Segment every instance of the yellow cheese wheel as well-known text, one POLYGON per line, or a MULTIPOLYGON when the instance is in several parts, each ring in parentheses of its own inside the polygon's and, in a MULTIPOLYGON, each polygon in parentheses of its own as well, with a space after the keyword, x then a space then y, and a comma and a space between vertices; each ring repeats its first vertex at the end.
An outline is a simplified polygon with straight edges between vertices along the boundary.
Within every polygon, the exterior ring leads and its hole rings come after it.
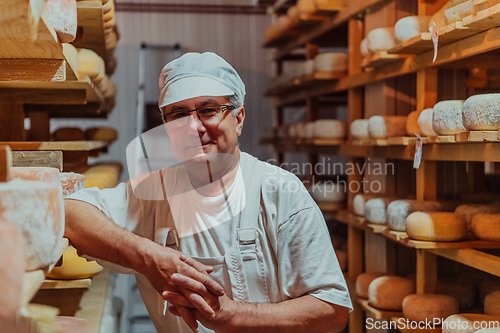
POLYGON ((96 85, 100 84, 105 74, 105 67, 103 59, 98 55, 94 51, 86 49, 79 49, 78 55, 79 65, 78 70, 78 74, 84 76, 88 76, 96 85))
POLYGON ((411 321, 432 321, 436 318, 439 319, 446 318, 459 312, 459 305, 457 300, 450 296, 435 294, 412 294, 405 297, 402 304, 403 315, 411 321))
POLYGON ((74 71, 78 71, 78 63, 79 65, 78 58, 78 51, 72 44, 66 43, 62 43, 63 49, 63 53, 66 59, 70 64, 70 65, 74 71))
POLYGON ((458 241, 464 239, 468 231, 467 221, 453 213, 445 212, 414 212, 407 217, 406 224, 406 232, 411 239, 426 241, 458 241))
POLYGON ((85 131, 85 137, 87 140, 108 141, 115 141, 118 137, 118 133, 116 129, 108 127, 96 127, 94 128, 90 128, 85 131))
POLYGON ((383 276, 375 279, 370 283, 368 294, 369 304, 379 309, 401 311, 404 298, 409 295, 415 293, 415 286, 414 282, 406 278, 395 276, 383 276))
POLYGON ((471 226, 473 234, 478 238, 483 240, 494 241, 500 241, 500 214, 478 214, 472 218, 471 226))
POLYGON ((106 1, 106 3, 102 2, 103 6, 102 5, 103 13, 104 14, 105 14, 111 11, 114 7, 114 1, 112 0, 108 0, 110 1, 106 1))
POLYGON ((82 129, 78 128, 60 128, 55 131, 51 135, 53 140, 56 141, 81 141, 85 139, 84 133, 82 129))
POLYGON ((82 258, 77 255, 77 251, 73 246, 69 246, 63 254, 63 262, 62 266, 58 267, 54 267, 48 275, 49 278, 56 279, 80 279, 89 278, 96 275, 104 269, 97 262, 93 261, 87 261, 86 259, 82 258))
POLYGON ((357 296, 367 299, 368 297, 368 292, 369 286, 372 281, 377 278, 385 275, 385 273, 377 272, 368 272, 358 275, 358 276, 356 280, 355 291, 357 296))

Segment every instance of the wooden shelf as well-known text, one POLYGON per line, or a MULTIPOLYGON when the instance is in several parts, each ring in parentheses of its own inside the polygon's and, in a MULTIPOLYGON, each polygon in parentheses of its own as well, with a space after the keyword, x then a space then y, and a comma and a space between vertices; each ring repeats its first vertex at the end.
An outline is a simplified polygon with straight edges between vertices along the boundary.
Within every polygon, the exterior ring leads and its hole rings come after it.
POLYGON ((368 67, 378 67, 391 63, 399 61, 405 58, 405 55, 395 54, 390 54, 386 51, 377 51, 377 52, 371 55, 369 55, 364 58, 363 59, 361 63, 361 67, 365 68, 368 67))
POLYGON ((467 132, 456 134, 455 137, 455 142, 500 142, 500 131, 469 131, 471 132, 467 132))
POLYGON ((42 284, 40 288, 41 289, 88 289, 91 285, 91 279, 87 278, 89 279, 66 280, 61 280, 45 279, 42 284))
POLYGON ((432 253, 449 259, 453 261, 461 263, 479 270, 492 274, 496 276, 500 276, 500 257, 480 251, 475 249, 467 248, 463 248, 461 249, 436 249, 428 250, 432 253))
POLYGON ((358 229, 365 230, 374 233, 381 233, 386 229, 386 225, 376 224, 370 223, 366 221, 364 217, 357 216, 345 210, 339 210, 334 218, 339 222, 349 225, 353 226, 358 229))
POLYGON ((426 32, 420 35, 406 40, 392 49, 387 51, 387 53, 392 54, 416 54, 433 49, 433 44, 431 34, 426 32))
POLYGON ((394 311, 384 310, 378 309, 370 305, 368 300, 356 297, 355 299, 358 304, 362 307, 364 311, 370 312, 374 317, 374 319, 379 320, 385 320, 383 319, 389 320, 392 318, 396 317, 400 317, 402 316, 402 312, 398 311, 394 311))
POLYGON ((18 142, 0 142, 0 144, 9 145, 12 151, 18 151, 26 150, 31 151, 64 151, 80 151, 87 152, 95 150, 100 150, 107 147, 110 143, 106 141, 52 141, 46 142, 24 141, 20 141, 18 142))
POLYGON ((482 29, 484 30, 500 26, 500 3, 489 8, 479 12, 475 15, 471 15, 466 17, 462 20, 463 26, 475 29, 482 29))
POLYGON ((329 0, 328 3, 315 3, 316 9, 311 13, 314 15, 332 15, 337 13, 345 8, 343 5, 342 0, 329 0))
POLYGON ((303 89, 304 87, 321 85, 326 82, 335 81, 343 77, 346 77, 346 72, 335 72, 319 71, 312 74, 296 79, 289 83, 285 85, 268 89, 264 94, 266 96, 273 96, 278 95, 292 91, 303 89))

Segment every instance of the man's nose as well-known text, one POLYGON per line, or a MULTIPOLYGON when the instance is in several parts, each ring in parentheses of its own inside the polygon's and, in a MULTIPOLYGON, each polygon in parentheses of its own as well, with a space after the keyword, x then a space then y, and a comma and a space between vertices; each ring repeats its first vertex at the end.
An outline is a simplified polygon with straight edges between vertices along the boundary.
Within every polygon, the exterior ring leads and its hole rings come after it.
POLYGON ((204 132, 206 129, 204 126, 204 125, 198 116, 196 112, 195 112, 189 116, 189 122, 188 124, 190 131, 204 132))

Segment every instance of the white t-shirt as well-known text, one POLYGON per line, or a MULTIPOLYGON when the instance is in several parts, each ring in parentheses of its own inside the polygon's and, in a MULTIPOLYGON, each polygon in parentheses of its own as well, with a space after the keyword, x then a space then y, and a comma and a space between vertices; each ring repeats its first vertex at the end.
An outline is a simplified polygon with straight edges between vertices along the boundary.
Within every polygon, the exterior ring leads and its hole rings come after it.
MULTIPOLYGON (((261 174, 252 175, 253 171, 244 167, 255 157, 241 152, 239 172, 243 179, 251 176, 262 181, 260 208, 257 221, 252 221, 254 227, 262 231, 258 235, 264 261, 269 298, 272 303, 276 303, 308 294, 327 302, 352 309, 352 305, 346 283, 334 252, 328 230, 321 212, 299 179, 291 173, 270 164, 259 161, 266 171, 261 174)), ((100 190, 96 188, 83 189, 68 198, 89 202, 103 212, 118 225, 146 238, 154 239, 154 231, 160 226, 172 227, 181 221, 174 221, 168 202, 164 200, 142 200, 135 196, 130 182, 125 182, 112 189, 100 190)), ((233 214, 234 218, 221 223, 210 223, 204 222, 196 224, 201 231, 180 238, 178 250, 194 257, 205 258, 223 256, 234 242, 235 231, 240 222, 240 214, 233 214)), ((137 274, 138 287, 158 332, 180 332, 175 321, 159 315, 156 291, 142 275, 137 274)), ((186 193, 186 178, 178 176, 185 172, 184 166, 161 170, 169 198, 174 193, 186 193)), ((241 205, 241 196, 233 198, 236 180, 228 191, 228 202, 236 201, 241 205)), ((211 198, 207 201, 215 201, 214 210, 222 208, 220 198, 211 198)), ((223 286, 227 295, 231 297, 231 286, 223 286)))

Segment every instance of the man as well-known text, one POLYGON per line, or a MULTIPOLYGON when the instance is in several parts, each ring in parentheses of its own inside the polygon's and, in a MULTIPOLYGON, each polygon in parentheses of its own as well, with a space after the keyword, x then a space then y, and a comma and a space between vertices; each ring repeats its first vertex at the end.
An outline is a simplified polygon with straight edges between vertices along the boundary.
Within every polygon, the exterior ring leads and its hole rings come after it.
POLYGON ((299 180, 291 174, 240 151, 236 140, 241 133, 245 116, 243 105, 245 87, 235 70, 220 57, 212 53, 188 53, 166 65, 161 74, 159 105, 173 152, 181 164, 150 173, 145 177, 138 177, 109 190, 86 189, 78 192, 66 200, 66 235, 80 252, 132 269, 136 272, 138 287, 158 332, 186 332, 190 329, 210 332, 328 332, 341 330, 346 324, 351 303, 344 278, 338 264, 322 214, 299 180), (148 192, 159 195, 155 200, 143 193, 148 192), (171 304, 166 312, 164 300, 171 304), (173 248, 161 246, 170 244, 173 248))

